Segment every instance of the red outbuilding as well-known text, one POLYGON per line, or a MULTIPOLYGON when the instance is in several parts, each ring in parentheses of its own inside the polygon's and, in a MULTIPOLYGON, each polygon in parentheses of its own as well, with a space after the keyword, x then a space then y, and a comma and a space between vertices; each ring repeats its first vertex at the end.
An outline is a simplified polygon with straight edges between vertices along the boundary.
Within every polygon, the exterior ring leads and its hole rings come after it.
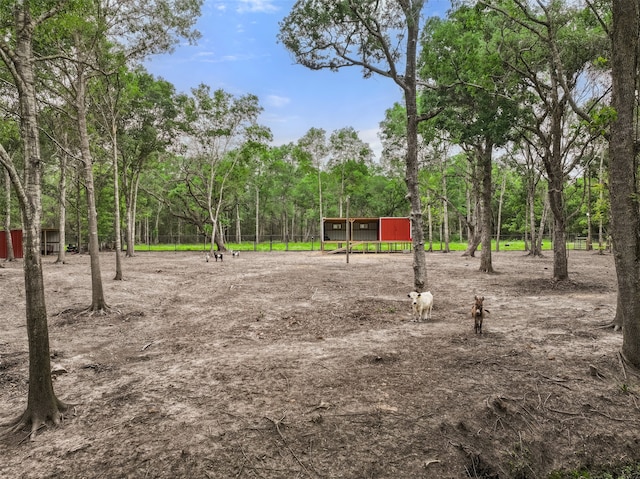
MULTIPOLYGON (((14 258, 22 258, 23 256, 22 241, 23 233, 21 229, 19 230, 12 230, 10 231, 13 250, 14 258)), ((6 259, 8 255, 7 246, 7 238, 6 231, 0 229, 0 258, 6 259)))
POLYGON ((379 240, 385 242, 411 242, 412 239, 411 234, 411 223, 409 218, 387 217, 380 218, 379 240))
MULTIPOLYGON (((41 255, 51 255, 59 253, 60 243, 60 234, 58 229, 49 229, 43 228, 41 231, 41 255)), ((23 231, 20 229, 10 230, 14 255, 14 259, 23 258, 23 231)), ((7 246, 7 238, 5 230, 0 230, 0 259, 6 259, 8 255, 7 246)))
POLYGON ((348 218, 348 227, 346 218, 323 218, 322 227, 322 236, 321 249, 325 251, 325 245, 337 246, 332 252, 344 251, 342 243, 347 242, 347 229, 349 233, 348 237, 351 248, 355 246, 364 252, 369 251, 369 246, 373 247, 375 252, 380 252, 386 246, 387 251, 394 251, 398 249, 405 251, 411 247, 411 222, 409 217, 388 217, 366 218, 348 218))

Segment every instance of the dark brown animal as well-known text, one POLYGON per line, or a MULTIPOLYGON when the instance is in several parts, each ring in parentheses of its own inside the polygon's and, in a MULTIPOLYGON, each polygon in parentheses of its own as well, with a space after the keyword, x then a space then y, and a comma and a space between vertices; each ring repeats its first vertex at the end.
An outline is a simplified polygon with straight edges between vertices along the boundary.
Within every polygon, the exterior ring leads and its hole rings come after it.
POLYGON ((471 314, 474 319, 474 330, 476 334, 482 334, 482 328, 484 313, 488 313, 490 312, 483 307, 484 296, 475 295, 475 302, 471 310, 471 314))

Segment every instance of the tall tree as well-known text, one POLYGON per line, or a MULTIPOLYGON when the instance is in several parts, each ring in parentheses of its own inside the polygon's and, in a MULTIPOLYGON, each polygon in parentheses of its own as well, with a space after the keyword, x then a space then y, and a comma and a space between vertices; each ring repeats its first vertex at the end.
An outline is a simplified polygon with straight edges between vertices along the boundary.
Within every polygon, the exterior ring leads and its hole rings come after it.
POLYGON ((206 214, 207 220, 211 226, 211 249, 216 243, 219 250, 225 250, 224 238, 218 234, 220 214, 228 180, 236 165, 243 158, 238 152, 244 144, 253 140, 260 141, 260 137, 267 137, 271 134, 257 124, 257 119, 262 110, 256 95, 244 95, 237 98, 221 89, 212 92, 209 86, 203 84, 192 90, 192 95, 188 103, 186 117, 188 126, 189 139, 184 143, 189 149, 183 165, 185 183, 194 201, 206 214))
POLYGON ((339 187, 339 216, 343 218, 343 206, 345 199, 345 190, 348 179, 346 173, 346 163, 350 160, 370 165, 373 154, 370 147, 361 140, 353 127, 346 127, 335 131, 330 135, 329 144, 331 157, 328 163, 329 168, 336 168, 339 173, 340 182, 339 187))
MULTIPOLYGON (((67 211, 67 184, 69 156, 69 147, 68 134, 65 132, 57 136, 63 144, 57 147, 57 152, 59 168, 58 189, 58 215, 59 245, 56 263, 64 264, 66 260, 66 233, 67 211)), ((66 123, 62 122, 62 128, 66 127, 66 123)), ((60 117, 56 116, 57 120, 60 117)))
POLYGON ((623 338, 622 353, 625 359, 637 368, 640 368, 640 271, 640 197, 637 179, 638 166, 637 161, 637 120, 638 82, 640 78, 638 70, 638 53, 640 45, 640 0, 613 0, 612 57, 612 105, 616 113, 610 129, 609 158, 609 175, 613 247, 618 283, 618 316, 622 316, 623 328, 623 338))
POLYGON ((45 23, 55 17, 67 2, 31 2, 26 0, 13 3, 3 3, 0 7, 0 58, 5 68, 9 71, 18 94, 20 113, 19 118, 24 164, 23 174, 20 175, 12 158, 0 143, 0 162, 9 173, 20 207, 24 235, 23 242, 26 314, 29 351, 29 388, 26 410, 15 420, 8 424, 12 431, 19 431, 26 427, 31 426, 30 438, 34 439, 39 429, 48 422, 58 424, 68 406, 57 398, 53 389, 51 370, 47 316, 41 258, 41 232, 42 196, 41 185, 43 162, 41 157, 36 90, 36 56, 34 52, 35 37, 45 23))
POLYGON ((365 78, 377 74, 391 79, 403 91, 406 110, 407 149, 406 156, 406 179, 411 207, 413 254, 414 285, 416 290, 423 292, 427 284, 427 274, 422 211, 418 177, 418 123, 433 116, 436 113, 420 114, 418 110, 417 96, 416 68, 421 12, 426 0, 343 0, 328 2, 321 0, 298 0, 287 17, 280 24, 279 39, 294 56, 297 62, 313 70, 328 69, 335 71, 345 67, 361 67, 365 78))
MULTIPOLYGON (((472 169, 476 174, 472 175, 479 202, 479 231, 482 244, 480 270, 486 272, 492 272, 491 244, 493 233, 492 195, 493 191, 492 170, 494 148, 503 146, 508 140, 519 112, 518 92, 521 88, 515 75, 503 66, 499 53, 500 31, 497 27, 497 15, 482 13, 473 7, 461 6, 450 14, 448 19, 432 18, 426 24, 422 38, 423 46, 420 61, 420 76, 430 89, 422 95, 422 100, 428 104, 440 105, 446 109, 444 114, 433 120, 439 128, 447 131, 451 139, 468 151, 472 169)), ((468 250, 466 254, 472 254, 474 250, 468 250)))
POLYGON ((120 162, 119 166, 125 207, 125 229, 126 257, 134 256, 135 248, 137 205, 141 179, 144 174, 153 171, 159 157, 165 153, 171 151, 171 145, 179 143, 177 139, 182 131, 179 117, 183 113, 186 95, 177 95, 172 84, 164 80, 155 78, 141 68, 137 68, 123 77, 123 89, 119 93, 119 100, 124 103, 120 106, 120 125, 118 129, 120 162))
POLYGON ((122 82, 122 76, 126 73, 118 69, 113 73, 102 77, 96 86, 103 101, 97 103, 99 112, 97 114, 105 131, 110 139, 113 174, 114 216, 115 264, 116 268, 114 280, 123 280, 121 253, 122 249, 121 234, 121 216, 120 193, 118 127, 121 116, 122 103, 121 98, 123 89, 122 82))
MULTIPOLYGON (((529 228, 531 242, 529 250, 529 255, 536 256, 542 256, 542 237, 537 234, 536 219, 536 199, 540 181, 542 177, 542 171, 543 167, 540 163, 539 159, 540 155, 535 152, 534 143, 525 141, 519 145, 520 150, 518 155, 514 159, 516 171, 521 171, 525 183, 526 199, 526 208, 528 219, 528 224, 525 228, 529 228)), ((540 229, 544 228, 544 224, 546 220, 546 212, 548 201, 543 201, 543 209, 541 216, 540 229)))
POLYGON ((305 152, 310 157, 311 163, 317 170, 317 180, 319 223, 321 226, 324 216, 323 197, 322 173, 329 151, 325 130, 318 128, 311 128, 299 139, 298 144, 300 150, 305 152))
POLYGON ((580 159, 579 145, 576 151, 576 144, 585 131, 572 112, 580 93, 586 93, 591 86, 587 74, 589 66, 602 52, 602 33, 600 25, 589 23, 587 11, 574 5, 563 2, 538 2, 534 4, 517 0, 498 1, 487 0, 478 2, 491 11, 499 12, 504 18, 501 35, 500 53, 505 63, 521 78, 530 96, 524 106, 529 110, 532 121, 522 122, 521 126, 530 135, 523 135, 524 141, 534 141, 536 149, 541 152, 548 183, 549 206, 553 216, 554 280, 564 280, 568 278, 568 262, 566 242, 566 215, 564 187, 566 179, 580 159))
POLYGON ((94 57, 97 53, 97 45, 103 46, 104 19, 91 16, 89 21, 80 21, 70 11, 57 26, 62 31, 62 35, 55 39, 51 48, 58 52, 56 61, 48 62, 51 69, 50 84, 53 93, 58 94, 66 106, 66 112, 73 122, 78 142, 80 160, 82 167, 87 206, 87 211, 91 273, 92 299, 89 312, 103 312, 108 309, 104 294, 99 253, 98 220, 96 205, 96 190, 94 180, 94 160, 91 147, 89 111, 90 107, 88 90, 91 79, 96 76, 94 57))

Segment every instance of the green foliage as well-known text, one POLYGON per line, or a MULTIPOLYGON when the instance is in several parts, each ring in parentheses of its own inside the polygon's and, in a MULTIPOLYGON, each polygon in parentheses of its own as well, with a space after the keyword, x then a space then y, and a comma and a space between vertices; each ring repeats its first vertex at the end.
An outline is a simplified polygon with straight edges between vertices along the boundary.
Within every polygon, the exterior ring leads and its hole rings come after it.
POLYGON ((597 132, 601 134, 605 134, 608 130, 609 125, 617 119, 617 114, 616 110, 612 107, 608 106, 599 106, 601 107, 594 108, 591 113, 591 120, 588 126, 593 131, 597 132))
POLYGON ((389 48, 403 39, 403 32, 405 28, 403 8, 412 8, 419 12, 424 2, 423 0, 406 2, 406 6, 401 7, 399 2, 380 2, 376 0, 361 0, 357 2, 342 0, 328 2, 323 0, 297 0, 287 17, 281 21, 278 39, 294 56, 298 63, 314 70, 325 69, 336 71, 341 68, 351 66, 361 66, 365 78, 375 73, 385 76, 392 76, 396 73, 394 64, 400 59, 401 53, 399 48, 389 48))
MULTIPOLYGON (((69 48, 75 31, 100 41, 96 62, 108 75, 93 74, 89 84, 91 149, 94 156, 100 236, 113 236, 113 193, 108 121, 103 114, 115 105, 118 142, 118 163, 123 191, 122 208, 136 199, 138 219, 158 220, 159 234, 174 234, 176 229, 212 232, 208 201, 219 207, 219 219, 230 239, 235 231, 235 218, 239 215, 243 237, 255 232, 257 218, 260 234, 308 237, 319 234, 319 183, 322 187, 324 216, 344 215, 347 196, 353 216, 408 216, 409 210, 405 177, 406 109, 399 104, 391 105, 381 126, 385 152, 380 164, 373 162, 370 149, 350 126, 330 133, 315 127, 296 143, 269 147, 270 132, 256 122, 262 110, 256 95, 237 96, 202 84, 188 94, 178 94, 171 83, 154 77, 140 67, 127 66, 126 59, 136 57, 129 48, 148 46, 145 53, 170 48, 180 34, 192 42, 198 34, 192 29, 201 1, 154 0, 150 5, 161 8, 138 25, 131 24, 133 16, 115 24, 105 21, 116 12, 105 10, 99 19, 78 14, 97 5, 89 0, 69 0, 63 15, 40 32, 36 43, 40 54, 53 54, 69 48), (118 38, 106 26, 114 24, 127 33, 118 38), (139 197, 131 193, 139 186, 139 197)), ((451 233, 458 238, 464 235, 458 218, 468 215, 469 157, 450 145, 468 146, 486 140, 505 148, 524 140, 513 127, 531 128, 537 101, 530 85, 507 67, 507 63, 530 66, 541 78, 548 78, 549 52, 540 40, 541 26, 526 18, 516 2, 505 0, 470 6, 463 4, 446 18, 429 18, 421 34, 420 77, 429 87, 422 90, 421 112, 443 107, 443 114, 421 125, 421 196, 430 207, 437 230, 444 217, 442 190, 446 179, 451 233)), ((279 40, 307 67, 337 69, 362 61, 364 74, 392 75, 387 61, 400 59, 400 48, 384 53, 382 40, 400 46, 407 18, 397 2, 299 0, 281 24, 279 40), (349 38, 347 50, 337 51, 330 48, 349 38), (324 44, 327 48, 306 48, 324 44)), ((587 65, 600 71, 608 69, 610 50, 601 33, 610 20, 605 2, 595 2, 603 24, 587 11, 553 1, 552 9, 559 26, 557 38, 565 67, 578 76, 587 65)), ((504 175, 507 182, 502 214, 502 234, 523 235, 528 175, 540 165, 524 169, 516 152, 513 161, 494 168, 494 215, 497 211, 499 182, 504 175)), ((45 222, 56 222, 57 161, 55 144, 43 141, 45 222)), ((584 235, 586 224, 585 183, 580 178, 567 187, 567 212, 573 214, 568 226, 569 233, 584 235)), ((606 181, 591 181, 591 219, 607 224, 609 213, 606 181)), ((43 108, 44 129, 57 139, 67 132, 70 150, 78 149, 73 128, 43 108)), ((15 117, 8 114, 1 123, 0 142, 20 160, 20 144, 15 117)), ((590 101, 591 130, 605 132, 616 116, 615 110, 590 101)), ((72 212, 86 210, 82 193, 77 195, 72 174, 69 203, 72 212)), ((3 104, 9 113, 14 91, 2 83, 3 104)), ((541 217, 544 188, 537 187, 535 201, 536 220, 541 217)), ((34 14, 58 3, 53 0, 31 2, 34 14)), ((52 85, 56 77, 42 68, 41 84, 52 85)), ((524 244, 511 241, 500 249, 524 249, 524 244)), ((0 5, 0 18, 10 18, 10 7, 0 5)), ((417 9, 423 2, 408 2, 417 9)), ((466 246, 452 242, 452 249, 466 246)), ((124 0, 132 9, 137 3, 124 0)))
POLYGON ((556 471, 549 475, 549 479, 640 479, 640 463, 633 463, 631 464, 613 466, 599 466, 570 471, 556 471))
POLYGON ((437 105, 446 109, 432 121, 434 127, 447 132, 453 143, 473 145, 488 141, 498 147, 504 145, 510 138, 518 116, 522 114, 520 108, 522 86, 518 75, 506 68, 500 55, 499 43, 504 32, 498 29, 498 15, 490 12, 481 12, 475 8, 462 6, 452 12, 446 20, 436 17, 428 20, 422 34, 422 51, 420 59, 420 76, 433 87, 422 95, 423 110, 437 105))

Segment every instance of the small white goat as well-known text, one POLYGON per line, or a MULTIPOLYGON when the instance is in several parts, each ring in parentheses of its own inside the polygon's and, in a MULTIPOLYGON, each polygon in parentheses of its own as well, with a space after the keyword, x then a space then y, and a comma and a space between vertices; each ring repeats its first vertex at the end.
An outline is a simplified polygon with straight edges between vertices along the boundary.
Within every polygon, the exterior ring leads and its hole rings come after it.
POLYGON ((413 291, 407 295, 412 299, 412 308, 415 321, 427 320, 431 319, 431 313, 433 305, 433 295, 429 292, 422 292, 422 293, 413 291))

